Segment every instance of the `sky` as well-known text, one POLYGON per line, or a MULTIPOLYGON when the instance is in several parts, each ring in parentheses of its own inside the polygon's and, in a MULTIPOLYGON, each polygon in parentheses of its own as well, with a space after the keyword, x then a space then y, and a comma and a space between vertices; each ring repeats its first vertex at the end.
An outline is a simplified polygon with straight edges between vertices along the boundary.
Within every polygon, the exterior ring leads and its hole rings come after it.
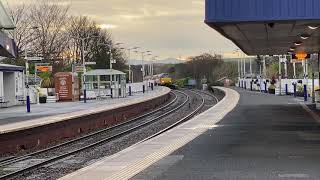
MULTIPOLYGON (((110 30, 116 42, 124 43, 123 47, 133 47, 138 46, 144 51, 149 50, 154 55, 158 56, 163 59, 168 58, 179 58, 183 59, 189 56, 198 55, 205 52, 222 54, 231 52, 237 48, 233 43, 222 36, 204 23, 204 0, 64 0, 60 0, 70 5, 70 15, 85 15, 90 17, 96 21, 103 28, 110 30)), ((10 6, 21 2, 21 0, 7 0, 10 6)), ((30 0, 23 0, 24 4, 32 1, 30 0)))

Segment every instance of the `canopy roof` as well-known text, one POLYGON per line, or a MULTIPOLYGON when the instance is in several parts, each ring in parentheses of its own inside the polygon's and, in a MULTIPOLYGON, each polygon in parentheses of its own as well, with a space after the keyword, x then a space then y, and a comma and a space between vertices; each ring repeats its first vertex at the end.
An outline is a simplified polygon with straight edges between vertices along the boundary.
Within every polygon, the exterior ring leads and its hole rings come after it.
POLYGON ((319 52, 320 48, 320 29, 313 29, 308 27, 320 27, 320 0, 206 0, 206 17, 205 22, 211 27, 215 29, 224 36, 232 41, 248 55, 263 55, 286 54, 290 49, 294 49, 294 52, 301 52, 312 53, 319 52), (301 36, 308 36, 308 39, 302 39, 301 36), (295 45, 295 42, 298 42, 299 46, 295 45))
POLYGON ((9 57, 16 57, 17 52, 17 48, 15 43, 13 39, 9 38, 5 33, 1 31, 2 29, 11 30, 9 29, 13 30, 15 27, 11 19, 8 15, 3 5, 0 0, 0 55, 0 56, 9 57))
POLYGON ((17 53, 17 49, 16 44, 13 39, 12 39, 8 37, 3 33, 0 32, 0 56, 9 57, 16 57, 17 53))
POLYGON ((1 64, 0 62, 0 71, 20 71, 20 72, 24 70, 25 68, 21 66, 18 66, 6 64, 1 64))
POLYGON ((86 74, 86 76, 95 76, 110 75, 124 75, 126 74, 122 72, 117 70, 111 69, 96 69, 94 70, 88 71, 86 74))
POLYGON ((15 27, 11 19, 8 15, 2 3, 1 2, 0 0, 0 29, 4 28, 7 29, 14 29, 15 27))

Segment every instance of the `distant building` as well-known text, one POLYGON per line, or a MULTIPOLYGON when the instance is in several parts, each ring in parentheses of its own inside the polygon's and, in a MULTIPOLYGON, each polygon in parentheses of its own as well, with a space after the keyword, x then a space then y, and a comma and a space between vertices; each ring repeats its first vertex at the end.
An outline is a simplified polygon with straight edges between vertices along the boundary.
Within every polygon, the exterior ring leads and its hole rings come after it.
POLYGON ((227 87, 231 86, 233 82, 232 80, 227 77, 224 77, 216 81, 222 83, 223 83, 224 86, 227 87))

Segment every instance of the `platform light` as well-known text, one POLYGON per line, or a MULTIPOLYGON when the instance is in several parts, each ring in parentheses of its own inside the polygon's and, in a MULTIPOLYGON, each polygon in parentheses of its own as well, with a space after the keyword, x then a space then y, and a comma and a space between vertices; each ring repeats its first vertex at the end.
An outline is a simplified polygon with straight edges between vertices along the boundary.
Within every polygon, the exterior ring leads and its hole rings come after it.
POLYGON ((306 34, 302 34, 301 36, 300 34, 301 39, 305 40, 310 38, 310 35, 306 34))
POLYGON ((315 30, 319 28, 319 26, 311 25, 309 25, 308 28, 312 30, 315 30))
POLYGON ((302 45, 302 42, 298 41, 296 42, 294 42, 295 47, 296 46, 298 46, 302 45))

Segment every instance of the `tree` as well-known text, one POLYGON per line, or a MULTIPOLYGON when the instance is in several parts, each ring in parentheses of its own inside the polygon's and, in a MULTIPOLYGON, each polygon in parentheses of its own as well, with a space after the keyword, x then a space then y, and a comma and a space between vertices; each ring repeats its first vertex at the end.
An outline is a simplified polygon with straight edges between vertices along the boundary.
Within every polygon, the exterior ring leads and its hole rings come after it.
POLYGON ((50 62, 59 59, 63 54, 68 44, 69 38, 65 32, 66 25, 68 21, 68 17, 67 14, 70 6, 63 6, 57 4, 58 0, 39 0, 39 2, 35 5, 30 8, 30 13, 29 17, 31 22, 33 26, 37 27, 35 35, 36 37, 34 43, 32 47, 32 51, 40 53, 44 59, 45 62, 50 62))
POLYGON ((28 5, 22 5, 11 8, 10 12, 12 19, 17 27, 16 32, 11 34, 15 37, 17 42, 19 55, 21 61, 4 60, 6 61, 15 64, 19 63, 19 65, 24 64, 24 51, 27 50, 31 52, 30 56, 41 56, 44 58, 43 62, 49 63, 53 66, 54 72, 61 71, 70 71, 73 64, 82 64, 81 60, 82 56, 87 62, 94 62, 98 63, 90 68, 102 69, 109 68, 111 55, 109 52, 111 48, 113 58, 118 62, 114 66, 114 68, 122 71, 127 70, 125 53, 119 47, 115 46, 110 33, 100 28, 95 21, 85 16, 81 16, 77 17, 68 15, 69 5, 61 5, 62 0, 40 0, 35 3, 28 5), (84 46, 85 51, 82 55, 82 46, 84 46), (83 45, 81 38, 86 38, 83 45))
POLYGON ((73 59, 75 63, 82 64, 81 59, 82 53, 81 55, 82 42, 81 38, 85 38, 84 44, 84 48, 86 52, 84 55, 85 60, 88 61, 96 62, 96 65, 92 66, 96 69, 104 69, 109 68, 110 61, 111 55, 109 52, 111 48, 112 58, 116 60, 117 63, 113 66, 114 68, 122 71, 127 69, 125 64, 126 62, 125 57, 123 51, 119 48, 115 46, 112 40, 111 35, 108 31, 103 30, 97 26, 96 22, 85 16, 81 16, 79 17, 72 17, 70 23, 68 27, 68 33, 71 39, 68 46, 68 51, 73 59))
POLYGON ((14 7, 9 7, 9 14, 16 28, 14 31, 10 31, 9 33, 15 40, 17 48, 18 54, 17 53, 18 58, 24 55, 23 51, 28 48, 27 47, 27 46, 32 44, 33 41, 37 38, 35 35, 35 28, 29 18, 29 14, 31 6, 29 5, 21 4, 23 5, 18 5, 14 7))
POLYGON ((170 68, 170 66, 166 66, 166 69, 162 68, 163 72, 171 73, 169 74, 175 79, 191 78, 195 79, 200 82, 201 80, 205 78, 208 82, 213 82, 223 76, 223 72, 222 72, 218 69, 221 68, 223 64, 223 61, 221 60, 221 56, 217 55, 213 55, 206 53, 198 56, 190 57, 189 57, 187 62, 185 63, 174 65, 174 68, 170 68))

